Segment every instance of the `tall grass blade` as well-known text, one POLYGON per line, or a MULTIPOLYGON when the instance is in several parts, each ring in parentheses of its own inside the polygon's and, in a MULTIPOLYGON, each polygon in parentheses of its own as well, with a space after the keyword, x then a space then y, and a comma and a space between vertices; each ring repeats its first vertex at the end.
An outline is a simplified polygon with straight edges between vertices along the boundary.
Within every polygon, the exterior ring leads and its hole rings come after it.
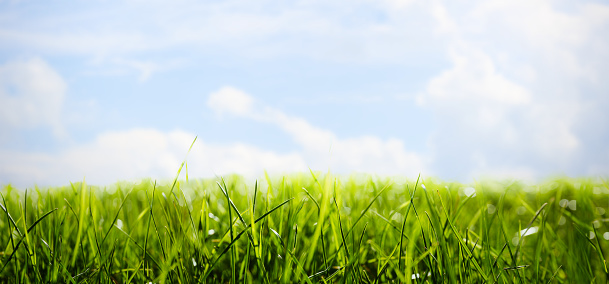
MULTIPOLYGON (((215 266, 225 253, 232 248, 234 244, 242 235, 252 228, 249 225, 234 237, 228 245, 220 254, 213 263, 207 270, 202 279, 206 279, 209 275, 215 266)), ((293 199, 289 199, 276 206, 272 209, 268 211, 254 221, 254 223, 257 223, 265 218, 270 214, 293 199)))

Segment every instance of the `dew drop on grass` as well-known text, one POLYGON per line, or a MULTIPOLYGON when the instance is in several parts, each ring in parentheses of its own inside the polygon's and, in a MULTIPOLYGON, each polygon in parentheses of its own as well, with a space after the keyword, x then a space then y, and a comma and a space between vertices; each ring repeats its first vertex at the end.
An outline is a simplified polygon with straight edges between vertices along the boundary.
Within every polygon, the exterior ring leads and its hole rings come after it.
POLYGON ((605 232, 603 235, 603 237, 605 240, 609 240, 609 232, 605 232))
POLYGON ((569 209, 574 210, 576 210, 576 200, 572 200, 570 201, 569 201, 568 205, 569 209))
POLYGON ((600 215, 604 215, 606 211, 605 210, 604 208, 600 207, 596 207, 597 214, 600 215))
POLYGON ((349 207, 345 206, 343 207, 344 213, 345 215, 349 215, 351 212, 351 208, 349 207))
POLYGON ((216 232, 215 231, 214 229, 210 229, 208 232, 208 235, 212 235, 216 232))
POLYGON ((393 220, 397 222, 399 222, 403 218, 402 214, 398 213, 396 213, 392 216, 391 220, 393 220))
POLYGON ((463 189, 463 194, 464 192, 465 196, 470 197, 475 197, 476 195, 476 190, 472 187, 468 187, 463 189))
POLYGON ((496 207, 492 204, 487 204, 487 208, 488 214, 492 214, 495 213, 496 209, 496 207))
POLYGON ((123 223, 121 219, 117 219, 116 224, 116 226, 120 229, 122 229, 123 225, 123 223))
POLYGON ((520 231, 520 234, 522 237, 534 234, 538 232, 538 227, 536 226, 526 229, 524 229, 520 231))
POLYGON ((590 231, 589 233, 589 237, 590 239, 594 239, 595 237, 595 235, 593 231, 590 231))
POLYGON ((517 208, 517 213, 518 215, 522 215, 526 213, 526 208, 523 206, 521 206, 517 208))
POLYGON ((512 238, 512 242, 514 245, 518 245, 520 238, 534 234, 538 232, 538 227, 536 226, 525 229, 523 229, 512 238))
POLYGON ((212 213, 210 213, 212 212, 208 213, 209 218, 210 218, 218 222, 220 222, 220 219, 212 213))
POLYGON ((599 220, 594 220, 593 222, 593 226, 596 228, 600 228, 601 224, 599 220))
MULTIPOLYGON (((416 274, 412 274, 411 279, 420 279, 421 277, 422 276, 418 273, 414 273, 416 274)), ((427 276, 431 276, 431 272, 432 271, 428 272, 427 276)))
POLYGON ((564 225, 566 222, 566 218, 563 216, 561 216, 558 222, 559 225, 564 225))
POLYGON ((564 208, 565 207, 568 205, 569 201, 570 200, 565 199, 561 199, 563 200, 560 200, 559 205, 564 208))
POLYGON ((197 265, 197 263, 194 258, 190 258, 192 259, 193 266, 196 267, 197 265))

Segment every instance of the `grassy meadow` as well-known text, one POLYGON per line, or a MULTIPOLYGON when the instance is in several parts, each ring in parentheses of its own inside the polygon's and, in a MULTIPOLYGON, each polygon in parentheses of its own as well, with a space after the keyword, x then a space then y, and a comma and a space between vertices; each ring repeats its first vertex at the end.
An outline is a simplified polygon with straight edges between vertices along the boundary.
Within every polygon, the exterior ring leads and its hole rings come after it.
POLYGON ((251 181, 235 176, 206 180, 176 180, 164 183, 147 180, 136 183, 119 183, 105 187, 89 186, 84 182, 62 187, 43 189, 19 189, 8 186, 1 187, 0 236, 0 282, 9 283, 606 283, 609 277, 606 260, 609 249, 609 189, 606 179, 586 179, 556 178, 534 185, 513 181, 487 181, 468 184, 451 183, 429 178, 393 179, 370 176, 338 176, 313 172, 251 181))

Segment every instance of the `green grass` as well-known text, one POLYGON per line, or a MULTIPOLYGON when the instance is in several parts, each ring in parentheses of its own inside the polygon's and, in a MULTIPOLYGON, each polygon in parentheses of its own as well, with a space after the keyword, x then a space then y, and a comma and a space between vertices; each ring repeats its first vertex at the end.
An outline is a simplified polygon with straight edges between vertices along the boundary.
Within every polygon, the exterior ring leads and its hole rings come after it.
POLYGON ((558 178, 532 186, 517 182, 486 181, 468 185, 443 182, 433 179, 394 180, 369 176, 335 176, 330 174, 308 173, 248 182, 236 175, 213 180, 185 180, 159 184, 148 179, 136 184, 120 183, 106 187, 88 186, 84 182, 51 189, 17 189, 7 186, 1 189, 0 234, 0 282, 10 283, 355 283, 606 283, 608 279, 606 260, 609 249, 609 189, 606 180, 558 178))

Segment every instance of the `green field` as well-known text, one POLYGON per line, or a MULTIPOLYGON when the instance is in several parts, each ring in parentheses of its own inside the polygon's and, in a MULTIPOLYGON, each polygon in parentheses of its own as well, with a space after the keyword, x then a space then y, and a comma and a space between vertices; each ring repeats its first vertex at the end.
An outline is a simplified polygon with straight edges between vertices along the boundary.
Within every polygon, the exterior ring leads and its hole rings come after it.
POLYGON ((446 283, 606 283, 609 277, 605 260, 609 251, 609 188, 606 180, 598 178, 556 178, 534 185, 513 181, 482 181, 468 185, 444 182, 430 178, 381 178, 373 176, 336 176, 331 174, 307 173, 250 181, 234 176, 208 180, 179 180, 160 183, 151 180, 100 187, 77 183, 64 187, 25 190, 5 186, 1 189, 0 234, 0 281, 6 283, 446 283))

